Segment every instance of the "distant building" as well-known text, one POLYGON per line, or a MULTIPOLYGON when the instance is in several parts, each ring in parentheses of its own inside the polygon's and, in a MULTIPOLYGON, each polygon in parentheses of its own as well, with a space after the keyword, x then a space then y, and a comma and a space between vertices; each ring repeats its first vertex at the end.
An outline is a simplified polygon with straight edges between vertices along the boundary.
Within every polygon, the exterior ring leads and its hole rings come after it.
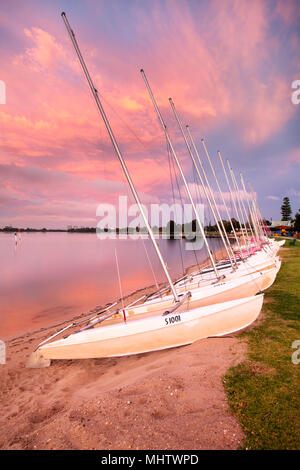
POLYGON ((272 223, 270 227, 269 228, 274 235, 283 235, 281 236, 291 235, 293 231, 292 223, 289 219, 288 221, 272 221, 272 223))
POLYGON ((289 228, 292 226, 292 222, 289 220, 287 221, 272 221, 271 227, 270 228, 284 227, 289 228))

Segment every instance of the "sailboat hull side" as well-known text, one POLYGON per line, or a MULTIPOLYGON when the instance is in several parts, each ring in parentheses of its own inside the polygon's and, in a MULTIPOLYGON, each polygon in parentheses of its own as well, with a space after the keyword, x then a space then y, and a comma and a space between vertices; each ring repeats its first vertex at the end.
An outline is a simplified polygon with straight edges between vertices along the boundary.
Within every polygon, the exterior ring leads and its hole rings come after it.
POLYGON ((251 324, 259 315, 263 301, 263 295, 256 296, 229 302, 215 306, 190 311, 175 315, 153 317, 152 322, 148 320, 137 320, 127 325, 123 324, 123 333, 120 337, 120 326, 114 330, 117 334, 113 335, 113 330, 108 333, 110 337, 105 337, 105 329, 111 329, 115 327, 107 327, 94 330, 91 338, 85 335, 72 335, 68 339, 51 343, 40 348, 41 353, 44 359, 72 359, 99 358, 137 354, 185 345, 210 336, 220 336, 234 332, 244 328, 251 324))
MULTIPOLYGON (((212 285, 193 289, 191 290, 192 296, 188 303, 188 308, 197 308, 252 296, 262 291, 264 287, 264 273, 255 273, 252 275, 244 276, 237 279, 233 279, 229 281, 217 283, 212 285)), ((174 300, 170 299, 146 303, 128 310, 128 314, 130 317, 142 314, 153 313, 162 313, 166 310, 174 306, 174 300)), ((186 304, 183 304, 182 308, 185 308, 186 304)), ((121 313, 119 318, 122 318, 121 313)))
POLYGON ((278 271, 278 267, 272 267, 274 268, 262 272, 263 278, 262 287, 262 291, 264 291, 268 289, 273 283, 274 282, 278 271))
MULTIPOLYGON (((227 280, 233 279, 240 276, 246 276, 252 273, 253 274, 267 270, 268 270, 277 266, 278 261, 270 260, 265 262, 254 265, 247 264, 239 269, 233 272, 231 270, 227 270, 230 272, 224 272, 227 280)), ((199 286, 203 287, 209 285, 215 279, 211 278, 206 280, 204 276, 195 274, 192 279, 190 283, 188 282, 185 283, 185 288, 191 289, 197 286, 199 281, 199 286), (197 278, 199 280, 197 283, 197 278)))

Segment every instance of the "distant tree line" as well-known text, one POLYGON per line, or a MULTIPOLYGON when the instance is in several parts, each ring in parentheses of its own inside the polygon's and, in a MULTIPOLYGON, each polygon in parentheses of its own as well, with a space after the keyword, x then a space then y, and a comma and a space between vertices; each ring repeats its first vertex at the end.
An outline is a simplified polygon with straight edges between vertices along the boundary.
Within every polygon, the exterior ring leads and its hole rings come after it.
POLYGON ((40 229, 30 228, 14 227, 10 226, 6 226, 0 229, 1 232, 44 232, 67 232, 67 230, 61 229, 48 229, 44 228, 40 229))

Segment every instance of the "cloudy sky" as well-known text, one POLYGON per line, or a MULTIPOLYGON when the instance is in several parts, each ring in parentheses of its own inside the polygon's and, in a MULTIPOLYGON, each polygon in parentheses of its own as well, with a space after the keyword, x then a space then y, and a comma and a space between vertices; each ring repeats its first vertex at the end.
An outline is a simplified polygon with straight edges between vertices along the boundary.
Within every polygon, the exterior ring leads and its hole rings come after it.
MULTIPOLYGON (((224 158, 228 158, 237 175, 242 170, 245 181, 251 182, 265 217, 279 220, 281 199, 289 195, 294 214, 300 207, 300 106, 291 103, 292 82, 300 78, 300 10, 298 1, 228 0, 149 0, 145 2, 130 0, 53 0, 49 1, 11 0, 0 2, 0 78, 6 84, 6 104, 0 104, 0 225, 64 228, 69 224, 95 226, 97 222, 96 209, 100 203, 116 203, 119 195, 129 195, 129 190, 84 77, 60 14, 66 12, 103 103, 137 189, 144 203, 172 202, 173 195, 166 142, 139 71, 144 68, 170 132, 171 137, 188 180, 195 186, 195 175, 167 99, 171 96, 184 124, 189 125, 208 170, 200 139, 204 137, 222 186, 226 190, 216 152, 220 149, 224 158)), ((173 177, 173 188, 178 201, 179 194, 173 177)))

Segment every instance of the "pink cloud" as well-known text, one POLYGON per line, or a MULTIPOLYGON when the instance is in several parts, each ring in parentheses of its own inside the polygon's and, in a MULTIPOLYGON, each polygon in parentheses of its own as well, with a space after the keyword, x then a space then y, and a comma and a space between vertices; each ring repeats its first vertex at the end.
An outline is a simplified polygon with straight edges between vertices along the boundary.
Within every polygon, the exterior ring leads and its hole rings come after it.
MULTIPOLYGON (((294 2, 284 8, 279 1, 271 16, 268 3, 261 1, 246 2, 240 1, 224 2, 214 1, 207 3, 205 17, 197 3, 193 8, 176 1, 151 2, 146 9, 136 6, 132 11, 136 20, 135 38, 130 51, 117 32, 112 42, 100 31, 91 31, 77 15, 74 20, 75 32, 100 95, 134 180, 140 190, 153 195, 164 193, 169 173, 165 139, 139 72, 139 67, 144 67, 183 164, 186 173, 192 169, 182 151, 182 140, 169 107, 168 99, 171 95, 184 123, 190 123, 202 137, 231 123, 234 129, 230 138, 240 140, 246 149, 266 142, 281 131, 298 110, 290 102, 290 85, 283 70, 274 62, 282 47, 279 38, 271 32, 271 21, 278 18, 286 25, 292 24, 295 13, 294 2)), ((75 177, 72 183, 82 188, 84 183, 106 178, 112 182, 124 181, 123 175, 86 83, 70 41, 58 15, 57 20, 36 14, 23 21, 19 15, 17 25, 10 25, 7 14, 0 20, 20 42, 21 46, 5 50, 1 62, 1 77, 7 83, 8 103, 0 111, 0 162, 24 167, 36 165, 50 172, 61 172, 75 177)), ((296 50, 299 40, 294 36, 289 39, 292 50, 296 50)), ((95 5, 95 11, 104 14, 104 5, 95 5)), ((122 22, 121 12, 116 12, 115 23, 122 22)), ((297 161, 297 154, 288 158, 297 161)), ((25 18, 28 9, 23 5, 25 18)))
POLYGON ((250 144, 258 144, 263 142, 276 132, 283 128, 284 124, 294 115, 295 110, 290 104, 290 84, 280 79, 272 79, 267 83, 256 83, 254 86, 255 101, 252 105, 251 112, 245 112, 241 119, 244 125, 243 130, 245 141, 250 144))
POLYGON ((290 152, 289 152, 286 159, 287 163, 292 164, 300 165, 300 147, 294 149, 290 152))
POLYGON ((40 28, 34 27, 31 29, 25 29, 24 31, 25 35, 33 41, 34 45, 32 48, 27 48, 25 54, 33 62, 39 63, 43 67, 52 67, 59 57, 65 58, 66 55, 63 48, 61 44, 58 44, 54 37, 50 34, 40 28))
MULTIPOLYGON (((212 5, 218 11, 208 32, 200 33, 191 13, 187 9, 184 22, 180 21, 183 12, 179 4, 168 3, 168 15, 161 19, 158 4, 154 4, 152 15, 158 21, 157 28, 165 31, 164 40, 154 35, 149 53, 137 50, 135 64, 121 64, 125 82, 109 80, 105 73, 95 73, 95 83, 106 95, 119 116, 124 116, 124 120, 129 122, 145 145, 151 144, 152 139, 160 130, 146 91, 138 73, 138 63, 142 54, 145 62, 153 65, 149 70, 149 77, 158 101, 163 108, 168 108, 167 98, 172 95, 179 110, 183 112, 185 117, 201 126, 204 132, 214 124, 229 117, 243 123, 242 132, 246 143, 251 144, 262 142, 283 126, 295 110, 285 100, 287 91, 281 79, 275 76, 268 82, 253 81, 248 86, 239 72, 241 66, 248 76, 254 76, 265 57, 261 44, 269 41, 266 35, 267 23, 265 8, 263 2, 253 2, 250 7, 242 2, 234 2, 229 5, 212 5), (171 15, 171 26, 165 23, 171 15), (248 110, 246 119, 244 112, 246 105, 248 110), (186 50, 193 50, 192 54, 186 54, 186 50), (249 101, 249 93, 255 97, 249 101), (236 42, 237 35, 239 39, 238 48, 236 42)), ((89 142, 96 141, 99 136, 99 126, 105 132, 93 104, 71 46, 66 39, 65 45, 48 32, 36 27, 24 29, 24 35, 31 45, 27 46, 24 53, 17 56, 11 65, 11 75, 22 74, 24 84, 34 88, 35 96, 31 106, 25 98, 23 107, 14 103, 13 116, 4 122, 9 147, 13 149, 17 142, 16 135, 22 127, 25 155, 28 148, 41 147, 40 151, 34 150, 38 154, 45 148, 48 154, 54 153, 76 135, 83 136, 89 142), (63 63, 71 78, 75 72, 76 79, 69 80, 61 77, 58 71, 63 63)), ((117 123, 118 137, 123 142, 128 143, 130 152, 136 145, 134 136, 128 132, 128 128, 108 108, 113 124, 117 123)), ((101 53, 101 60, 107 61, 111 59, 113 67, 120 66, 119 60, 115 65, 116 51, 105 48, 101 53)), ((92 51, 87 58, 93 70, 101 70, 99 53, 92 51)), ((140 30, 147 29, 145 17, 140 13, 139 20, 140 30)))
POLYGON ((284 2, 277 0, 276 6, 275 9, 275 14, 281 18, 286 24, 290 26, 291 25, 297 24, 297 20, 298 22, 300 17, 299 4, 296 2, 290 1, 284 2))

